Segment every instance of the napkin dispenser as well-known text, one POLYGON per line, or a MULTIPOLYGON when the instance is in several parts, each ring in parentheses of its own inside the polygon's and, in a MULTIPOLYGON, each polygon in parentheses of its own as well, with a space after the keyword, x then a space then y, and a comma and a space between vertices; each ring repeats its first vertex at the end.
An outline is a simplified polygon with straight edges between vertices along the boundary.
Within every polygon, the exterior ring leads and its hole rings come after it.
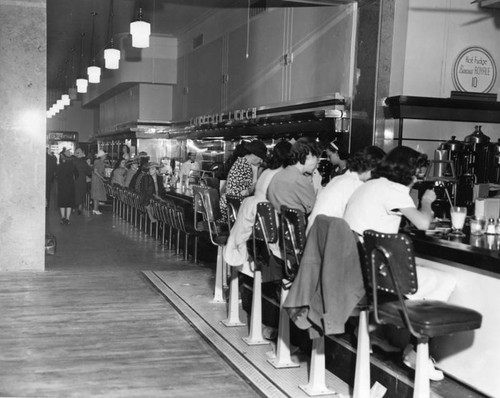
POLYGON ((476 218, 480 218, 488 220, 490 218, 498 219, 500 216, 500 198, 477 198, 475 201, 475 214, 476 218))

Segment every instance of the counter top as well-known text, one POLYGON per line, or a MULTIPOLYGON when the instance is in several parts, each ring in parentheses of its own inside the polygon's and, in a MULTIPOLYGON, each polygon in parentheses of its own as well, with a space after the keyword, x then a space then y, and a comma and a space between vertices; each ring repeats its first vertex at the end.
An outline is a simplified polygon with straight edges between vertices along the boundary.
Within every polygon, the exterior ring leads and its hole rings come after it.
POLYGON ((500 235, 482 235, 478 236, 470 235, 467 229, 464 228, 465 236, 461 237, 450 236, 446 232, 424 231, 414 231, 409 232, 414 244, 414 248, 417 256, 431 257, 437 260, 441 259, 458 263, 483 270, 489 271, 500 275, 500 235))

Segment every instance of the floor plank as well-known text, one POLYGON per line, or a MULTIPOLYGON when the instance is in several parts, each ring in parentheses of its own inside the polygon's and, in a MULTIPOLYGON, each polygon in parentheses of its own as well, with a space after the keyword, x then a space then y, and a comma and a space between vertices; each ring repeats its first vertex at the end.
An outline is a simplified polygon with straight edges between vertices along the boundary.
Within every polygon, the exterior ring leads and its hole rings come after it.
POLYGON ((107 212, 102 216, 73 218, 71 226, 58 226, 54 214, 50 215, 52 231, 58 239, 57 256, 47 256, 46 271, 37 273, 0 273, 0 306, 1 310, 0 335, 0 396, 35 397, 194 397, 205 396, 230 397, 255 397, 260 395, 230 367, 162 297, 145 279, 140 271, 145 269, 180 270, 194 266, 180 260, 169 252, 158 248, 158 243, 130 229, 128 225, 113 222, 111 214, 107 212))

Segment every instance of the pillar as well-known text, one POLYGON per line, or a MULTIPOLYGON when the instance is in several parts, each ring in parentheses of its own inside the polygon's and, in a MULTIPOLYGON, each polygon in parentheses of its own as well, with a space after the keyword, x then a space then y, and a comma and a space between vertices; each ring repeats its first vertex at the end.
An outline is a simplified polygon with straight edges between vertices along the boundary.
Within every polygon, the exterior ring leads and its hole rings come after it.
POLYGON ((0 0, 0 91, 1 95, 0 130, 0 271, 43 271, 45 266, 45 174, 46 100, 46 0, 0 0))

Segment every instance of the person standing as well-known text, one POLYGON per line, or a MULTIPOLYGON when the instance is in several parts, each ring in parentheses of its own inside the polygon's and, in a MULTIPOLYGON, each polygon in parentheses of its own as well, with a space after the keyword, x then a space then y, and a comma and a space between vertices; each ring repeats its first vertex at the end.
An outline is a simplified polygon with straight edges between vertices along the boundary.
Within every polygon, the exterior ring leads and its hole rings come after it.
POLYGON ((50 204, 51 188, 56 175, 57 169, 57 159, 54 155, 50 153, 50 149, 51 148, 47 147, 46 160, 46 209, 48 209, 50 204))
POLYGON ((72 160, 72 156, 70 150, 66 150, 60 154, 60 163, 57 170, 57 177, 58 191, 57 200, 60 211, 62 225, 69 225, 70 221, 71 213, 75 203, 75 180, 78 176, 78 172, 72 160))
POLYGON ((107 197, 104 185, 105 179, 105 168, 104 161, 107 155, 107 153, 100 149, 96 155, 96 158, 94 162, 92 175, 91 186, 91 197, 93 201, 93 214, 100 215, 103 213, 99 211, 99 201, 105 201, 107 197))
POLYGON ((180 172, 180 179, 181 183, 189 178, 191 171, 197 171, 201 169, 200 165, 196 160, 196 154, 192 152, 189 152, 187 161, 186 161, 181 165, 180 172))
POLYGON ((75 209, 77 209, 77 214, 80 215, 82 214, 83 205, 87 191, 87 177, 90 177, 92 173, 92 169, 87 162, 84 151, 80 148, 77 148, 75 152, 75 156, 73 160, 75 167, 78 172, 78 176, 75 181, 75 209))

